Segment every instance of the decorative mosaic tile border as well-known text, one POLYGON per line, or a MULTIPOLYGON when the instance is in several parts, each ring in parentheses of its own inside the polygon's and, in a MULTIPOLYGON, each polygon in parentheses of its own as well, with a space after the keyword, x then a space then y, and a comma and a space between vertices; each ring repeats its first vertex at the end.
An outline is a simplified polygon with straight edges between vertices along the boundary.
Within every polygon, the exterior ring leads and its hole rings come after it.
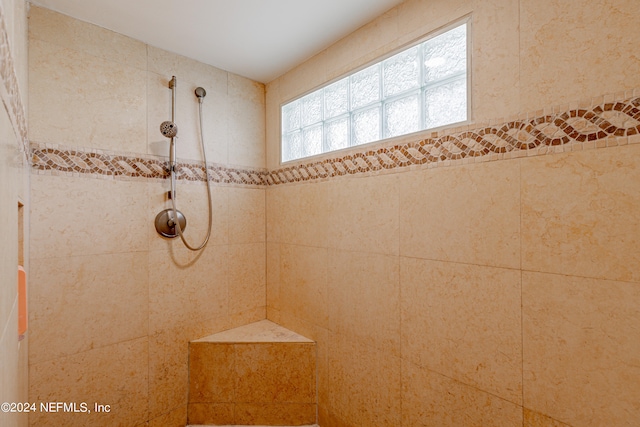
MULTIPOLYGON (((34 171, 55 172, 70 175, 86 174, 101 177, 159 179, 165 179, 169 177, 168 163, 166 159, 149 156, 129 156, 95 150, 91 151, 84 151, 56 146, 51 144, 42 144, 31 142, 32 166, 34 171)), ((266 171, 243 168, 232 168, 219 165, 208 165, 207 170, 211 182, 220 183, 259 186, 266 185, 266 171)), ((195 162, 177 162, 176 167, 178 180, 195 181, 202 181, 206 179, 204 166, 195 162)))
POLYGON ((28 159, 29 147, 27 132, 26 115, 20 94, 17 76, 13 59, 11 52, 11 48, 8 36, 5 18, 3 9, 0 6, 0 78, 3 84, 0 87, 0 98, 5 106, 17 136, 21 143, 20 150, 28 159))
POLYGON ((414 142, 382 148, 304 164, 299 164, 270 171, 267 178, 268 185, 274 185, 389 170, 417 165, 447 165, 462 161, 485 161, 548 154, 560 151, 579 150, 629 143, 629 137, 640 134, 640 97, 633 97, 620 101, 604 102, 593 107, 569 109, 555 114, 544 114, 528 119, 513 120, 500 124, 441 134, 435 133, 429 138, 414 142))
MULTIPOLYGON (((257 186, 265 186, 325 179, 348 175, 373 173, 415 166, 430 167, 447 166, 459 163, 487 161, 551 154, 558 152, 582 150, 640 142, 640 95, 630 96, 598 102, 597 105, 571 108, 548 114, 542 113, 496 124, 462 129, 448 129, 423 140, 306 163, 297 164, 271 171, 231 168, 220 165, 208 166, 209 177, 213 182, 257 186)), ((83 151, 44 144, 32 143, 32 161, 34 170, 72 174, 88 174, 111 177, 164 179, 168 177, 167 161, 156 157, 134 157, 99 151, 83 151)), ((177 164, 178 179, 192 181, 204 181, 205 175, 202 164, 181 162, 177 164)))

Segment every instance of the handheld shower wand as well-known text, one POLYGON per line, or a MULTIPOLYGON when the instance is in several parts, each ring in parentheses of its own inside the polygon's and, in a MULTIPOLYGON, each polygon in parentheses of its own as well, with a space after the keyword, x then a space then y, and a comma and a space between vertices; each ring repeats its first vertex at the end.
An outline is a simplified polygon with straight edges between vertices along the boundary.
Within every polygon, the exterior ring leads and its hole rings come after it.
POLYGON ((177 81, 174 75, 169 83, 169 87, 172 91, 172 120, 163 122, 160 127, 161 133, 166 137, 170 138, 169 159, 169 165, 171 181, 171 189, 170 196, 172 207, 161 212, 156 217, 155 224, 157 232, 165 237, 174 238, 179 236, 187 248, 193 251, 202 250, 206 245, 210 237, 212 225, 212 205, 211 192, 207 167, 206 150, 204 144, 203 132, 202 105, 206 92, 203 88, 199 87, 195 90, 195 94, 199 102, 199 116, 200 140, 203 154, 205 178, 207 190, 208 202, 208 229, 207 234, 202 244, 197 247, 193 247, 184 239, 183 231, 186 227, 186 218, 176 207, 176 146, 174 138, 177 138, 177 133, 178 129, 175 123, 175 114, 176 92, 177 81))

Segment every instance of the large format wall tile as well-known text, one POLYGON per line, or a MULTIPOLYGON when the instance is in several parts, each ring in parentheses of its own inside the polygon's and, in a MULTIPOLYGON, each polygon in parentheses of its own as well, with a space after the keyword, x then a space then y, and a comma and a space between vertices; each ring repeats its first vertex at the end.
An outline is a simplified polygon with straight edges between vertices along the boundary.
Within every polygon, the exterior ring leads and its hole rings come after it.
POLYGON ((156 418, 151 418, 149 422, 145 427, 184 427, 187 422, 187 410, 186 405, 185 407, 181 407, 156 418))
MULTIPOLYGON (((520 63, 519 24, 520 0, 475 0, 466 4, 472 3, 472 9, 467 12, 471 14, 471 99, 472 103, 470 119, 476 123, 501 117, 507 117, 520 110, 520 63)), ((460 9, 456 9, 457 16, 453 15, 450 19, 456 19, 464 14, 460 9)), ((442 4, 446 4, 446 9, 452 10, 448 1, 438 1, 442 4)), ((429 4, 427 8, 429 15, 431 9, 429 4)))
POLYGON ((148 244, 147 190, 147 183, 93 179, 81 179, 69 177, 31 176, 31 222, 30 253, 31 259, 71 256, 79 256, 123 252, 135 252, 147 250, 148 244))
POLYGON ((157 332, 149 337, 149 418, 152 419, 160 416, 175 408, 183 408, 185 419, 188 391, 188 351, 189 331, 182 327, 178 327, 157 332))
POLYGON ((0 203, 0 216, 5 224, 0 235, 0 269, 3 273, 0 280, 0 336, 4 331, 17 298, 17 266, 19 262, 18 208, 18 198, 20 183, 12 156, 16 151, 17 142, 8 117, 2 109, 0 117, 0 193, 3 197, 4 203, 0 203))
POLYGON ((523 422, 522 407, 473 387, 461 383, 403 360, 402 371, 402 425, 411 426, 446 427, 521 427, 523 422))
MULTIPOLYGON (((190 341, 224 330, 234 326, 226 315, 215 318, 204 320, 197 319, 186 325, 178 325, 172 328, 157 331, 149 335, 149 420, 160 417, 170 411, 173 412, 183 410, 186 419, 189 371, 188 358, 188 346, 190 341)), ((179 414, 174 414, 178 420, 179 414)), ((182 426, 175 427, 184 427, 184 421, 182 426)))
POLYGON ((329 255, 328 287, 329 329, 335 333, 356 336, 371 346, 400 356, 400 295, 399 262, 397 257, 359 252, 351 252, 332 250, 329 255))
POLYGON ((524 405, 529 408, 575 427, 598 426, 634 426, 640 418, 640 331, 637 326, 640 321, 640 288, 638 284, 538 273, 523 273, 524 378, 524 405))
POLYGON ((398 178, 395 174, 357 179, 341 179, 335 180, 329 184, 328 193, 328 224, 327 243, 329 247, 355 251, 359 251, 366 247, 366 252, 374 252, 394 255, 398 255, 399 241, 399 220, 398 216, 399 204, 398 178))
POLYGON ((265 224, 266 220, 266 189, 228 188, 229 202, 229 212, 234 213, 229 218, 229 240, 232 244, 266 242, 265 224))
POLYGON ((265 258, 266 248, 265 243, 249 243, 251 244, 229 245, 229 297, 227 309, 231 313, 239 313, 266 306, 266 271, 265 258))
POLYGON ((328 213, 328 183, 314 183, 314 185, 296 185, 268 188, 267 193, 266 211, 267 217, 267 241, 276 242, 301 245, 327 247, 328 213))
POLYGON ((328 288, 327 281, 328 249, 289 245, 281 245, 280 252, 281 261, 280 268, 280 309, 296 317, 326 329, 328 321, 328 288))
POLYGON ((85 53, 108 61, 115 62, 142 70, 147 70, 147 48, 144 43, 123 35, 92 24, 87 23, 53 11, 33 5, 30 6, 29 13, 29 39, 43 41, 85 53))
POLYGON ((149 295, 147 261, 147 253, 133 253, 111 254, 62 258, 34 259, 31 264, 30 329, 30 363, 37 363, 120 342, 146 336, 148 332, 149 319, 148 302, 149 295))
POLYGON ((266 302, 268 310, 274 309, 279 310, 281 306, 280 293, 280 284, 281 280, 280 275, 280 244, 276 243, 266 243, 266 302))
POLYGON ((255 82, 243 77, 229 73, 228 82, 228 126, 229 164, 234 165, 262 168, 266 167, 266 156, 264 144, 257 144, 256 141, 264 141, 266 129, 265 116, 265 89, 263 84, 255 82))
POLYGON ((381 351, 368 346, 362 341, 350 336, 331 334, 330 338, 328 359, 329 363, 329 410, 352 426, 396 427, 400 425, 401 411, 401 359, 386 351, 381 351))
POLYGON ((523 414, 524 422, 523 427, 569 427, 568 425, 560 422, 544 415, 528 409, 523 407, 523 414))
POLYGON ((146 71, 99 58, 83 52, 32 39, 30 43, 29 130, 29 139, 40 142, 54 142, 68 145, 137 153, 146 153, 146 71))
POLYGON ((227 246, 209 245, 194 258, 193 252, 186 249, 171 251, 155 251, 149 253, 149 325, 151 334, 161 330, 166 330, 177 327, 186 328, 194 324, 195 318, 199 321, 211 319, 229 314, 228 304, 229 266, 229 252, 227 246))
POLYGON ((58 413, 34 412, 30 418, 30 425, 58 427, 62 425, 72 427, 94 426, 105 427, 120 425, 135 426, 146 422, 148 415, 148 343, 146 337, 40 363, 30 365, 30 383, 29 402, 76 402, 79 408, 80 402, 86 402, 92 413, 56 412, 58 413), (94 411, 94 403, 110 406, 110 413, 98 413, 94 411))
POLYGON ((401 263, 402 325, 402 357, 416 364, 501 397, 517 404, 522 404, 522 382, 521 290, 520 271, 514 270, 403 258, 401 263))
POLYGON ((640 16, 635 12, 637 4, 632 0, 604 0, 594 3, 589 0, 566 2, 558 0, 528 0, 520 2, 520 36, 521 52, 520 75, 522 92, 521 111, 530 111, 572 101, 640 87, 640 74, 636 72, 640 65, 640 59, 635 52, 640 40, 640 35, 636 30, 640 24, 640 16))
POLYGON ((251 343, 235 345, 235 394, 234 401, 244 403, 314 403, 316 399, 316 381, 315 343, 294 343, 251 343))
POLYGON ((631 145, 600 150, 571 153, 527 159, 522 165, 522 242, 523 268, 527 270, 627 281, 640 281, 640 218, 637 214, 640 208, 640 145, 631 145))
POLYGON ((233 403, 235 398, 236 375, 235 370, 235 347, 226 343, 195 342, 190 344, 189 362, 191 377, 189 383, 189 403, 233 403))
POLYGON ((520 166, 518 161, 502 161, 451 168, 441 168, 403 174, 400 180, 400 255, 405 256, 501 267, 520 268, 520 185, 519 180, 520 166))

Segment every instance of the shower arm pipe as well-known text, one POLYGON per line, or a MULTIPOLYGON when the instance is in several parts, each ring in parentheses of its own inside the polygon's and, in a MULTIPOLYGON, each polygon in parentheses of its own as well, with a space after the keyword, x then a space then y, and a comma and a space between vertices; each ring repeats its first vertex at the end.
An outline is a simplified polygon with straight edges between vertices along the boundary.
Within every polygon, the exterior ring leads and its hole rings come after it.
MULTIPOLYGON (((173 76, 169 83, 169 87, 172 93, 172 106, 171 119, 172 123, 175 123, 176 98, 176 89, 177 81, 175 76, 173 76)), ((175 144, 174 137, 170 137, 170 158, 169 160, 171 172, 175 171, 176 161, 176 149, 175 144)))

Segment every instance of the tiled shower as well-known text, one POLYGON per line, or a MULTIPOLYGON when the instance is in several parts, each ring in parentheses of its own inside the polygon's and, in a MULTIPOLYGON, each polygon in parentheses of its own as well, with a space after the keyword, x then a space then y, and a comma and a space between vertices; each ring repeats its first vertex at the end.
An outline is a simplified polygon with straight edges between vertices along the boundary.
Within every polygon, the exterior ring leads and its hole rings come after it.
MULTIPOLYGON (((3 366, 2 401, 89 401, 112 406, 110 414, 0 414, 1 425, 57 426, 62 425, 184 426, 187 420, 189 342, 222 331, 266 319, 317 342, 317 421, 321 427, 390 426, 635 426, 640 418, 640 256, 640 60, 637 55, 640 22, 634 1, 480 0, 408 0, 272 82, 261 84, 39 7, 2 0, 3 83, 5 144, 21 151, 22 165, 12 166, 1 192, 28 207, 24 238, 30 290, 29 333, 19 346, 3 331, 0 358, 3 366), (464 16, 471 16, 471 123, 463 127, 444 129, 283 165, 279 161, 279 107, 285 102, 464 16), (197 140, 197 104, 192 93, 197 85, 206 88, 204 135, 211 165, 214 222, 211 243, 198 255, 156 235, 152 218, 167 206, 166 140, 157 129, 171 115, 171 93, 166 84, 174 74, 178 80, 178 155, 182 168, 179 204, 187 216, 192 240, 204 234, 207 210, 197 140), (28 393, 25 368, 28 341, 28 393)), ((15 316, 11 279, 2 277, 1 331, 11 330, 15 316)), ((12 230, 5 259, 10 267, 19 238, 12 230)), ((18 222, 13 203, 2 216, 18 222)), ((16 156, 2 154, 5 165, 16 156)))

